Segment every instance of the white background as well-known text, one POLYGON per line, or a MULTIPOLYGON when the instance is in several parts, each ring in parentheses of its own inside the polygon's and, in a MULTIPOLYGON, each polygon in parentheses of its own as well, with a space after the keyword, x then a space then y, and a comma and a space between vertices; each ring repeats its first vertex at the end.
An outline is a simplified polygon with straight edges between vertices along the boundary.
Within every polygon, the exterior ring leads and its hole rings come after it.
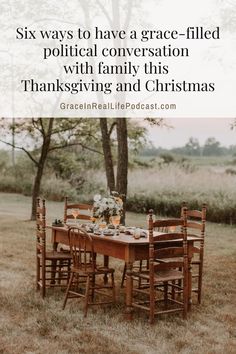
MULTIPOLYGON (((108 116, 148 117, 201 118, 231 118, 235 117, 236 108, 235 91, 236 82, 235 33, 235 22, 236 6, 234 1, 206 0, 197 1, 193 0, 166 1, 143 0, 138 2, 126 1, 116 1, 118 7, 114 13, 114 3, 110 0, 91 1, 69 0, 53 1, 17 0, 13 1, 1 0, 1 31, 0 56, 1 63, 0 82, 0 116, 5 117, 65 117, 74 116, 95 117, 108 116), (159 80, 169 82, 173 79, 180 81, 184 80, 192 82, 215 82, 216 88, 215 93, 162 93, 146 94, 148 92, 105 95, 98 95, 87 92, 72 95, 68 93, 24 93, 20 80, 33 78, 37 81, 51 82, 58 78, 68 81, 69 79, 62 71, 62 66, 67 62, 74 63, 75 59, 54 58, 46 61, 42 59, 42 46, 59 46, 59 41, 50 41, 16 40, 16 27, 26 27, 33 30, 48 29, 71 29, 75 30, 79 27, 92 30, 95 25, 106 29, 135 29, 139 31, 143 29, 176 29, 184 32, 188 26, 202 26, 206 29, 214 30, 216 26, 220 26, 221 40, 202 41, 178 40, 171 42, 174 46, 188 47, 190 52, 190 58, 177 58, 171 59, 157 58, 157 60, 169 65, 170 75, 158 75, 159 80), (60 103, 95 102, 119 102, 174 103, 178 106, 176 110, 142 111, 118 111, 60 110, 60 103)), ((158 47, 168 45, 170 41, 159 41, 144 42, 143 46, 158 47)), ((90 81, 91 77, 84 78, 75 74, 69 78, 73 81, 81 79, 90 81)), ((134 42, 127 42, 127 46, 134 46, 134 42)), ((99 81, 108 79, 105 77, 99 77, 99 81)), ((112 79, 115 83, 118 78, 113 76, 112 79)), ((115 46, 111 40, 110 46, 115 46)), ((83 45, 92 45, 88 42, 83 45)))

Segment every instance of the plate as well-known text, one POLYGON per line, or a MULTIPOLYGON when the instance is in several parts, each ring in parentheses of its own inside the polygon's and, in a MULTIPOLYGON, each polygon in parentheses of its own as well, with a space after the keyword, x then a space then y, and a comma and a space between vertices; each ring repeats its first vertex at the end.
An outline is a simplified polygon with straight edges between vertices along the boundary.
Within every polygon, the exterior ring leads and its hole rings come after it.
POLYGON ((103 235, 104 233, 104 236, 114 236, 114 232, 113 232, 109 230, 105 231, 104 231, 103 235))
POLYGON ((134 233, 135 228, 133 227, 129 227, 125 229, 125 234, 128 235, 133 235, 134 233))
POLYGON ((101 235, 101 232, 97 230, 94 230, 93 234, 94 232, 94 235, 101 235))

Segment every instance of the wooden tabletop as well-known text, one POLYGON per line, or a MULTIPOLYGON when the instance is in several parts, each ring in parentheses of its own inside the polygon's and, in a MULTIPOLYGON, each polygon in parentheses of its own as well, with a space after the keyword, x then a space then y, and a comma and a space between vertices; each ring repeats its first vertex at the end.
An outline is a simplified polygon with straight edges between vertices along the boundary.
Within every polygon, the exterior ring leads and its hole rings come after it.
MULTIPOLYGON (((89 235, 93 237, 94 239, 105 240, 109 240, 110 242, 126 244, 136 244, 140 245, 145 244, 145 245, 149 243, 149 237, 141 237, 138 239, 136 239, 131 235, 123 233, 120 232, 119 235, 109 235, 111 236, 105 235, 97 235, 93 233, 89 233, 89 235)), ((64 232, 68 232, 69 227, 67 226, 60 227, 54 226, 46 226, 49 228, 53 230, 59 230, 64 232)), ((189 241, 201 241, 202 238, 192 235, 187 237, 188 242, 189 241)), ((157 236, 163 234, 160 232, 155 232, 156 237, 157 236)), ((146 231, 148 236, 148 230, 144 230, 146 231)), ((164 240, 165 243, 169 241, 165 241, 164 240)), ((164 242, 162 241, 160 241, 160 242, 164 242)))

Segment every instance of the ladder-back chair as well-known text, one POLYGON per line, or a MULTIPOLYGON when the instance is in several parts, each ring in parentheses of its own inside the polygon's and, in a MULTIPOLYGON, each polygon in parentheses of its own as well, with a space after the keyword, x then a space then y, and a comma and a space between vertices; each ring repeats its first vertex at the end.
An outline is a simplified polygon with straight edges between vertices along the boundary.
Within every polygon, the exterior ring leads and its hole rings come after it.
POLYGON ((140 278, 147 281, 147 284, 141 286, 141 288, 133 288, 132 306, 149 312, 149 321, 153 324, 155 315, 166 313, 170 313, 178 311, 182 312, 184 318, 187 318, 188 296, 188 258, 186 224, 186 209, 183 209, 183 218, 177 219, 170 219, 153 221, 153 211, 150 209, 148 225, 149 233, 149 269, 138 272, 134 271, 132 274, 133 279, 140 278), (172 289, 174 281, 183 280, 183 288, 182 299, 176 300, 169 296, 168 287, 172 289), (155 233, 155 228, 163 228, 176 227, 181 227, 181 232, 155 233), (168 262, 161 262, 161 258, 169 258, 168 262), (164 297, 158 297, 158 294, 164 294, 164 297), (162 309, 160 305, 163 301, 162 309))
POLYGON ((99 267, 96 263, 96 256, 94 252, 93 241, 92 237, 83 229, 78 227, 71 227, 68 231, 70 250, 73 260, 73 264, 71 270, 71 274, 65 297, 63 305, 63 309, 64 309, 69 298, 84 298, 84 317, 86 317, 89 306, 110 304, 115 303, 115 292, 114 273, 114 269, 106 267, 99 267), (108 281, 105 285, 102 278, 102 277, 107 275, 108 281), (100 300, 99 296, 105 297, 105 301, 100 300), (72 283, 76 277, 76 284, 72 283))
MULTIPOLYGON (((140 271, 147 269, 148 269, 149 265, 149 264, 148 260, 139 260, 141 261, 137 261, 134 265, 134 268, 139 270, 140 271)), ((123 269, 122 277, 121 279, 121 283, 120 287, 122 288, 124 287, 124 283, 126 279, 126 275, 127 267, 125 262, 123 269)), ((168 228, 162 227, 157 230, 157 231, 162 232, 168 232, 169 230, 168 228)), ((138 287, 142 286, 141 285, 141 279, 138 279, 138 287)))
POLYGON ((45 200, 40 200, 40 198, 37 198, 36 213, 36 286, 37 290, 41 290, 41 294, 44 299, 46 292, 46 288, 59 287, 66 287, 68 283, 71 264, 71 258, 70 254, 66 254, 51 250, 49 252, 47 249, 46 234, 46 211, 45 200))
MULTIPOLYGON (((196 286, 197 287, 193 286, 191 291, 197 294, 198 302, 200 305, 202 297, 202 285, 203 273, 204 251, 205 237, 206 215, 206 205, 204 202, 201 210, 187 210, 187 232, 188 236, 192 236, 199 237, 199 242, 197 245, 195 241, 194 256, 191 263, 193 275, 192 273, 193 283, 196 279, 196 286)), ((183 203, 183 206, 181 210, 181 216, 183 215, 183 211, 186 207, 186 203, 183 203)))

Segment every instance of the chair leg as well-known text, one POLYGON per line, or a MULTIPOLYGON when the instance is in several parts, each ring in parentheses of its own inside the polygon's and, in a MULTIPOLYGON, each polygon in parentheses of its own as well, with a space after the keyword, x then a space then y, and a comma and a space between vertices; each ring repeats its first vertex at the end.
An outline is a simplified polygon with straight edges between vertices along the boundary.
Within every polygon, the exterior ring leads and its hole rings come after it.
POLYGON ((149 320, 150 324, 154 324, 154 320, 155 304, 155 298, 154 289, 154 285, 150 283, 150 305, 149 320))
POLYGON ((168 303, 168 284, 166 281, 164 284, 164 301, 165 309, 167 309, 168 303))
POLYGON ((202 288, 202 269, 203 271, 202 263, 199 264, 199 269, 198 284, 198 304, 201 304, 201 300, 202 288))
POLYGON ((175 287, 174 286, 176 283, 173 279, 172 283, 173 287, 172 285, 171 293, 171 297, 174 301, 175 299, 175 287))
POLYGON ((68 268, 67 269, 68 265, 67 265, 66 261, 62 260, 60 260, 58 266, 58 284, 61 284, 61 281, 64 281, 64 274, 63 269, 65 266, 67 270, 68 268))
POLYGON ((122 278, 120 287, 123 288, 124 287, 124 283, 126 275, 126 270, 127 266, 126 268, 126 262, 123 269, 123 271, 122 278))
POLYGON ((40 260, 37 256, 36 263, 36 290, 38 291, 40 288, 39 284, 40 278, 40 260))
MULTIPOLYGON (((143 265, 142 259, 139 263, 139 272, 141 273, 143 265)), ((141 282, 141 277, 139 277, 138 282, 138 288, 141 288, 142 283, 141 282)))
POLYGON ((88 306, 89 298, 90 282, 90 276, 87 276, 86 287, 85 294, 84 309, 84 317, 87 317, 88 306))
POLYGON ((56 273, 57 267, 57 260, 52 260, 51 262, 52 278, 50 283, 53 284, 55 284, 56 273))
POLYGON ((95 275, 92 275, 92 290, 91 294, 92 302, 94 301, 95 289, 94 290, 95 284, 95 275))
POLYGON ((46 294, 46 269, 45 264, 42 264, 41 268, 42 274, 42 283, 41 292, 42 298, 44 298, 46 294))
POLYGON ((67 285, 69 283, 71 268, 71 260, 68 261, 67 270, 67 285))
POLYGON ((62 309, 64 310, 66 305, 69 293, 72 283, 74 277, 74 273, 72 271, 70 278, 67 288, 64 301, 63 304, 63 305, 62 309))
POLYGON ((188 300, 189 302, 188 293, 189 293, 188 290, 188 283, 186 278, 184 279, 183 280, 183 318, 186 319, 187 319, 188 305, 189 307, 188 300))
POLYGON ((112 287, 112 299, 115 304, 116 301, 116 295, 115 286, 114 277, 114 273, 111 273, 111 277, 112 287))
MULTIPOLYGON (((109 256, 105 255, 104 256, 104 267, 108 268, 109 266, 109 256)), ((108 277, 106 273, 104 276, 104 284, 106 285, 108 281, 108 277)))

